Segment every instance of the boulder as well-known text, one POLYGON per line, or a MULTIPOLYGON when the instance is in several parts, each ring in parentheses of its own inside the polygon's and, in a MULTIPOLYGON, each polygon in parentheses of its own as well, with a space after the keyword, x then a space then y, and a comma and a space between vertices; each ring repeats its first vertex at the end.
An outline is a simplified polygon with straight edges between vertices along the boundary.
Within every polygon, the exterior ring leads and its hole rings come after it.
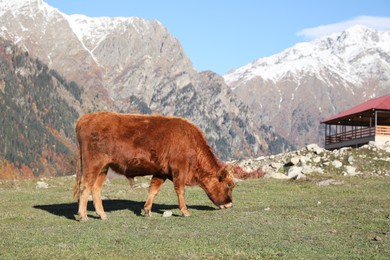
POLYGON ((299 161, 300 163, 300 158, 298 157, 292 157, 290 160, 291 164, 296 165, 298 165, 299 161))
POLYGON ((291 166, 293 167, 289 167, 291 168, 289 169, 287 174, 288 178, 293 179, 300 177, 298 176, 304 173, 302 173, 303 168, 301 167, 295 166, 291 166))
POLYGON ((338 168, 342 167, 342 162, 338 161, 340 160, 335 160, 332 162, 332 166, 336 167, 334 168, 338 168))
POLYGON ((345 168, 344 175, 347 176, 355 176, 359 174, 359 172, 357 172, 355 167, 351 166, 346 166, 345 168))
POLYGON ((325 150, 325 149, 320 147, 316 144, 310 144, 306 146, 306 149, 309 151, 313 152, 318 155, 319 154, 324 152, 325 150))

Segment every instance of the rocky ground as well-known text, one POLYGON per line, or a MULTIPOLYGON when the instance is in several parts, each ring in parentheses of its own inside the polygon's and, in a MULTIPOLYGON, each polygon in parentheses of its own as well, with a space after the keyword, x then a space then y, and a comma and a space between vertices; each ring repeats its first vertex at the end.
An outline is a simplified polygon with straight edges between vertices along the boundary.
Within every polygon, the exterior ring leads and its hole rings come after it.
POLYGON ((316 144, 311 144, 299 150, 281 154, 234 162, 232 162, 239 165, 247 172, 251 172, 257 169, 261 168, 265 174, 264 178, 291 179, 298 179, 305 178, 312 174, 332 174, 346 176, 356 176, 360 175, 369 176, 390 176, 390 144, 381 145, 372 142, 359 148, 352 148, 348 147, 330 151, 320 147, 316 144))
MULTIPOLYGON (((294 179, 303 179, 311 175, 319 174, 341 176, 375 176, 390 177, 390 144, 384 145, 380 145, 373 142, 358 148, 343 148, 330 151, 320 147, 316 144, 311 144, 299 150, 275 155, 259 157, 255 159, 228 162, 231 164, 241 166, 244 172, 239 173, 236 177, 237 179, 256 178, 294 179)), ((329 178, 324 181, 318 183, 318 185, 336 185, 340 180, 329 178)), ((149 187, 149 181, 146 182, 134 183, 129 184, 134 188, 143 188, 145 189, 149 187)), ((39 180, 36 184, 36 189, 44 189, 49 187, 44 178, 39 180)), ((123 177, 110 171, 106 182, 110 182, 111 179, 123 177)), ((70 176, 71 179, 76 176, 70 176)))

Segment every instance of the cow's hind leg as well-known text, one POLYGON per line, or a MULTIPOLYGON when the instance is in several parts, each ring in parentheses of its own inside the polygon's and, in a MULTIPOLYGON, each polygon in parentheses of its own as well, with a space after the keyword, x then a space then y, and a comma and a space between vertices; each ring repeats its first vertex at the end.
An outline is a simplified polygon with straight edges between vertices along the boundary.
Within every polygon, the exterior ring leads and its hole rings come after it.
POLYGON ((94 205, 96 212, 100 217, 103 220, 107 219, 107 216, 105 212, 102 204, 101 193, 102 187, 106 177, 106 173, 100 173, 97 178, 93 186, 92 190, 92 194, 94 205))
MULTIPOLYGON (((86 221, 88 220, 87 213, 87 209, 88 199, 91 193, 92 192, 96 193, 96 188, 95 184, 98 180, 102 181, 100 180, 102 179, 97 177, 101 175, 101 169, 102 169, 101 165, 94 165, 96 166, 89 165, 85 165, 84 169, 84 174, 82 178, 82 184, 83 188, 80 196, 79 203, 79 211, 78 209, 79 216, 79 220, 82 221, 86 221)), ((93 203, 100 205, 101 205, 101 200, 100 196, 101 195, 97 196, 96 201, 98 201, 98 197, 100 202, 95 202, 95 198, 93 203)), ((103 180, 104 182, 104 177, 103 180)), ((100 195, 100 190, 99 193, 100 195)))
POLYGON ((156 196, 160 189, 163 183, 165 182, 166 178, 159 177, 153 176, 150 184, 148 198, 145 204, 144 205, 144 210, 145 216, 151 216, 151 210, 154 197, 156 196))
POLYGON ((79 210, 78 208, 79 220, 82 221, 86 221, 88 220, 87 213, 87 208, 88 198, 90 194, 91 190, 88 185, 83 185, 83 189, 79 199, 79 210))

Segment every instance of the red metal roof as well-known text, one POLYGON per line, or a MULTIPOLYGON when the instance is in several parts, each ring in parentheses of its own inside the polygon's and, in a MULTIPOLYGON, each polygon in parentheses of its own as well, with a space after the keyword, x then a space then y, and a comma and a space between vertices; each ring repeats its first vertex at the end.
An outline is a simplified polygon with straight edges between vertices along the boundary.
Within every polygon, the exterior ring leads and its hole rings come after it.
POLYGON ((325 123, 341 118, 351 115, 357 114, 365 111, 372 110, 390 110, 390 93, 389 95, 385 95, 377 98, 371 99, 363 103, 345 111, 331 117, 321 122, 321 123, 325 123))

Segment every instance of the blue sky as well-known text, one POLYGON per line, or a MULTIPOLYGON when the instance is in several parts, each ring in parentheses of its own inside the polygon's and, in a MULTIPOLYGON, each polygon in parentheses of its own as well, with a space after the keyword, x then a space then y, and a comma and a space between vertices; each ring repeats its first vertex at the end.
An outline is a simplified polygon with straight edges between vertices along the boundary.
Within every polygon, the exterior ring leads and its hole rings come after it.
POLYGON ((191 1, 169 0, 164 1, 160 0, 107 0, 43 0, 48 4, 67 14, 82 14, 92 17, 106 16, 111 17, 128 17, 135 16, 150 20, 159 20, 181 43, 186 53, 192 61, 194 66, 198 71, 211 70, 222 75, 231 70, 244 65, 256 59, 270 56, 290 47, 299 42, 306 41, 334 32, 340 31, 355 24, 360 24, 382 30, 390 30, 390 0, 304 0, 244 1, 201 0, 191 1))

